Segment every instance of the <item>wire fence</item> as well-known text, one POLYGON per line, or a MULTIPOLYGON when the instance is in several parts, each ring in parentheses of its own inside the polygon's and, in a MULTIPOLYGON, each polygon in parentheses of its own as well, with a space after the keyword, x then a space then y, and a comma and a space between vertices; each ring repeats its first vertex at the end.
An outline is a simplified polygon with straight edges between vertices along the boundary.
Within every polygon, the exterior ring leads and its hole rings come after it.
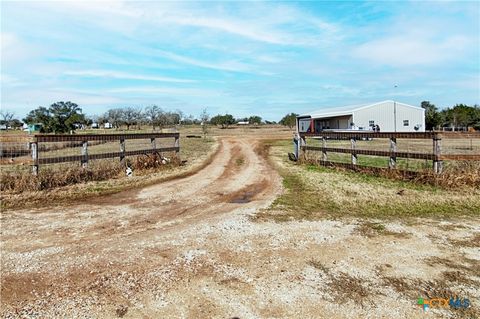
POLYGON ((29 163, 30 159, 30 143, 31 139, 26 135, 12 134, 7 135, 0 135, 0 164, 3 170, 3 165, 13 165, 17 164, 22 165, 29 163))
POLYGON ((94 160, 119 158, 122 162, 126 157, 156 153, 160 154, 168 152, 178 153, 180 149, 179 142, 179 133, 133 133, 131 134, 97 134, 57 135, 37 134, 32 137, 20 136, 9 136, 0 138, 0 159, 2 166, 2 170, 21 169, 26 166, 32 168, 32 173, 37 174, 40 165, 46 165, 71 162, 77 162, 87 167, 89 161, 94 160))
POLYGON ((395 133, 383 132, 379 133, 371 132, 335 132, 329 131, 316 133, 301 133, 295 146, 298 150, 297 157, 301 154, 305 159, 323 164, 347 164, 351 166, 365 166, 383 168, 410 170, 421 170, 433 168, 436 173, 442 172, 444 161, 480 161, 480 133, 446 132, 395 133))

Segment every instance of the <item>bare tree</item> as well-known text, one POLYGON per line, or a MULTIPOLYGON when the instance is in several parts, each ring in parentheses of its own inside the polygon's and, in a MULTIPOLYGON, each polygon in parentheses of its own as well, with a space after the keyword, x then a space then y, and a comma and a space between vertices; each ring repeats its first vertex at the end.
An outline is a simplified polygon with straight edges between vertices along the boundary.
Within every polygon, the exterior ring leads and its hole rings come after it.
POLYGON ((176 113, 178 121, 178 123, 174 123, 174 124, 178 124, 181 125, 183 120, 185 119, 185 115, 182 111, 177 109, 175 113, 176 113))
POLYGON ((128 107, 123 109, 122 110, 122 119, 128 130, 130 129, 130 126, 137 124, 141 118, 141 109, 139 109, 132 107, 128 107))
POLYGON ((116 129, 118 129, 122 123, 123 119, 123 110, 120 108, 114 108, 116 109, 111 109, 107 111, 107 112, 104 116, 104 118, 108 120, 109 123, 113 125, 116 129))
POLYGON ((167 112, 168 122, 169 125, 173 125, 180 124, 181 119, 181 115, 177 112, 167 112))
POLYGON ((163 113, 164 113, 162 109, 158 106, 156 105, 150 105, 152 106, 148 106, 145 110, 146 119, 152 127, 153 130, 155 130, 155 126, 162 126, 161 119, 163 113))
POLYGON ((15 116, 15 113, 7 111, 2 110, 1 112, 0 110, 0 115, 4 124, 5 124, 6 128, 7 131, 10 126, 14 116, 15 116))
POLYGON ((208 113, 206 108, 205 108, 200 115, 201 124, 202 126, 202 130, 204 137, 205 138, 206 138, 208 131, 208 122, 210 118, 209 114, 208 113))
POLYGON ((140 106, 138 109, 137 107, 137 120, 136 124, 137 126, 137 130, 141 130, 141 125, 146 124, 147 124, 148 121, 147 120, 146 115, 140 106))
POLYGON ((191 114, 187 116, 186 116, 183 121, 186 124, 194 124, 196 120, 195 121, 195 117, 191 114))

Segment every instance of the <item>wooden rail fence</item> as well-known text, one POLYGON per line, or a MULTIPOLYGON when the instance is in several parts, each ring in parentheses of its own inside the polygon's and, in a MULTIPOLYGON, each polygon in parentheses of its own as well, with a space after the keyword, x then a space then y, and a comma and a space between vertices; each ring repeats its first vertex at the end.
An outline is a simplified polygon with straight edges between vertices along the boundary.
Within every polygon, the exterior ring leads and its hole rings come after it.
POLYGON ((33 174, 38 174, 39 166, 43 164, 47 164, 79 161, 84 167, 88 165, 89 160, 112 158, 120 158, 121 162, 128 156, 166 152, 174 152, 176 156, 180 149, 179 142, 180 137, 179 133, 134 133, 130 134, 100 134, 58 135, 36 134, 30 143, 30 147, 33 164, 32 169, 33 174), (54 143, 56 142, 81 142, 80 151, 78 155, 73 155, 49 157, 44 158, 40 157, 40 143, 54 143), (117 152, 105 152, 93 154, 89 154, 88 145, 89 141, 119 142, 117 152), (136 140, 138 139, 149 139, 151 147, 144 149, 127 151, 125 140, 136 140), (173 146, 157 148, 156 140, 166 138, 173 138, 173 146))
POLYGON ((442 139, 478 139, 480 142, 480 133, 450 132, 406 132, 402 133, 398 132, 357 132, 359 131, 345 132, 325 131, 316 133, 297 133, 294 140, 295 144, 296 158, 300 157, 302 152, 309 151, 316 151, 322 153, 320 164, 328 163, 328 153, 338 153, 351 154, 351 165, 356 167, 358 160, 358 155, 367 155, 385 157, 389 157, 389 168, 394 170, 397 166, 397 158, 418 159, 431 160, 433 163, 432 167, 435 173, 441 173, 443 168, 443 160, 450 160, 480 161, 480 152, 476 152, 472 154, 442 154, 442 139), (406 152, 397 150, 397 139, 432 139, 432 152, 406 152), (389 139, 389 150, 383 150, 361 149, 357 148, 357 140, 372 140, 377 138, 389 139), (351 148, 333 147, 327 147, 327 140, 350 140, 351 148), (322 146, 309 146, 306 142, 306 137, 316 138, 322 140, 322 146))

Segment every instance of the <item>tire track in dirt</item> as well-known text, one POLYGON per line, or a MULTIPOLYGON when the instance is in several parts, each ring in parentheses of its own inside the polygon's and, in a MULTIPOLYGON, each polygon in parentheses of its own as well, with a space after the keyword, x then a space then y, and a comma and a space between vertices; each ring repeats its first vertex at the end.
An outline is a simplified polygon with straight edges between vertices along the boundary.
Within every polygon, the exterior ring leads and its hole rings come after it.
POLYGON ((252 208, 264 205, 275 197, 280 188, 279 177, 262 155, 256 152, 259 140, 229 137, 221 140, 220 150, 210 164, 196 174, 136 190, 132 190, 88 201, 84 204, 62 208, 40 208, 34 212, 26 210, 2 216, 2 287, 2 294, 11 296, 2 299, 2 308, 15 309, 30 304, 37 299, 36 295, 46 292, 52 296, 86 291, 97 274, 111 273, 113 265, 124 265, 128 261, 130 271, 144 272, 159 263, 156 257, 150 254, 145 244, 161 234, 181 231, 201 221, 218 218, 241 207, 252 208))

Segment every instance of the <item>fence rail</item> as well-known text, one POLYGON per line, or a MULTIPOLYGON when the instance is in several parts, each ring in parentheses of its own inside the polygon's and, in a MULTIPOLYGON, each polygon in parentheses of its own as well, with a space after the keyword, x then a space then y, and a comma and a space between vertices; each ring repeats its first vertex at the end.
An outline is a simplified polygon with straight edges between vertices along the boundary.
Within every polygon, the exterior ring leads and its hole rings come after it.
POLYGON ((375 150, 357 149, 353 149, 325 147, 303 146, 302 149, 305 150, 328 152, 345 153, 349 154, 362 155, 367 155, 389 157, 407 158, 414 159, 421 159, 432 160, 435 158, 434 154, 425 153, 407 152, 399 152, 383 151, 375 150))
POLYGON ((321 157, 320 164, 331 164, 334 162, 329 159, 328 153, 337 153, 350 154, 351 158, 349 165, 355 167, 358 161, 358 155, 363 155, 385 157, 389 158, 388 168, 393 169, 397 168, 397 158, 431 160, 433 163, 432 167, 435 173, 441 173, 443 168, 443 160, 480 161, 480 133, 464 132, 390 132, 326 131, 315 133, 298 133, 294 140, 295 146, 296 158, 308 151, 321 152, 321 157), (398 151, 397 139, 414 140, 432 140, 429 148, 428 143, 424 143, 422 149, 418 149, 413 151, 398 151), (384 145, 385 150, 362 148, 357 147, 357 141, 365 141, 367 142, 379 139, 388 139, 389 143, 384 145), (462 148, 457 146, 445 154, 442 148, 442 141, 451 139, 455 140, 454 144, 461 144, 461 140, 470 141, 470 145, 462 148), (327 146, 328 143, 332 144, 336 140, 350 140, 350 147, 337 147, 327 146), (315 146, 307 145, 307 137, 322 141, 322 146, 315 146), (464 149, 468 151, 459 154, 458 149, 464 149), (472 142, 475 141, 475 149, 472 142))
POLYGON ((34 141, 39 142, 57 142, 86 141, 113 141, 133 139, 141 139, 162 138, 179 137, 179 133, 121 133, 119 134, 80 134, 76 135, 62 134, 61 135, 39 134, 34 135, 34 141))
POLYGON ((179 140, 180 136, 179 133, 135 133, 131 134, 99 134, 65 135, 50 135, 42 134, 34 135, 30 142, 30 151, 32 159, 32 170, 33 174, 38 174, 39 166, 46 164, 70 162, 80 162, 83 166, 87 166, 90 160, 113 158, 118 158, 122 161, 128 156, 167 152, 174 152, 176 154, 180 151, 179 140), (78 155, 66 155, 53 153, 57 156, 51 156, 51 152, 44 152, 50 156, 45 157, 41 157, 41 149, 49 149, 46 147, 41 147, 43 143, 71 143, 70 146, 59 150, 66 150, 79 149, 78 155), (118 141, 117 147, 117 151, 106 151, 101 148, 99 152, 91 154, 89 152, 89 141, 92 146, 115 142, 118 141), (145 148, 144 144, 139 145, 142 149, 126 150, 127 145, 126 140, 148 140, 149 148, 145 148), (173 138, 173 144, 166 146, 157 147, 157 139, 173 138))

